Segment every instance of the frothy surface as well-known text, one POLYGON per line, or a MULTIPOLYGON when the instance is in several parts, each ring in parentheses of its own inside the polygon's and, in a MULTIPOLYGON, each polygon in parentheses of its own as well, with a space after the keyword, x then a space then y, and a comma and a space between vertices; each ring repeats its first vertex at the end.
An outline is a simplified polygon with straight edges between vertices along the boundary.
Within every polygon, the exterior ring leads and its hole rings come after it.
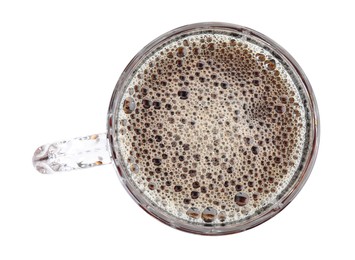
POLYGON ((239 221, 263 211, 277 200, 284 193, 302 167, 306 138, 306 110, 298 90, 293 81, 280 62, 267 51, 237 35, 232 36, 222 32, 205 33, 187 36, 174 40, 155 52, 146 60, 132 77, 120 104, 119 121, 119 148, 123 160, 130 172, 131 181, 152 201, 165 211, 179 218, 193 222, 218 224, 239 221))

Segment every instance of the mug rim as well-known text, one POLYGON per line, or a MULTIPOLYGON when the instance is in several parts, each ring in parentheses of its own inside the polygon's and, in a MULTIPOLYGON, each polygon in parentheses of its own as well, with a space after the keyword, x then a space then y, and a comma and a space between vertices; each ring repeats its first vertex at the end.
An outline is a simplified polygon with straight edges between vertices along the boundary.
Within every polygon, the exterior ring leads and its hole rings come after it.
POLYGON ((223 235, 236 233, 244 231, 259 225, 270 219, 282 210, 295 198, 306 182, 313 168, 319 148, 320 134, 319 112, 314 92, 308 79, 300 66, 296 61, 284 48, 268 37, 252 29, 242 26, 228 23, 214 22, 204 22, 191 24, 179 27, 161 35, 152 41, 139 51, 128 64, 122 73, 114 89, 109 106, 107 117, 107 134, 109 153, 121 182, 127 191, 137 204, 149 214, 164 223, 174 228, 191 233, 206 235, 223 235), (299 80, 303 85, 305 94, 309 103, 310 124, 309 135, 310 133, 309 149, 304 166, 297 181, 292 185, 285 195, 277 203, 254 218, 242 222, 216 226, 196 224, 171 215, 159 208, 143 194, 143 192, 133 186, 126 178, 126 167, 120 155, 115 152, 117 148, 117 134, 115 130, 117 123, 116 114, 118 110, 120 102, 120 98, 116 98, 125 91, 127 80, 137 65, 141 64, 151 51, 173 37, 184 33, 207 29, 217 29, 235 31, 239 32, 244 35, 257 38, 273 50, 282 55, 281 59, 287 61, 291 68, 299 78, 299 80))

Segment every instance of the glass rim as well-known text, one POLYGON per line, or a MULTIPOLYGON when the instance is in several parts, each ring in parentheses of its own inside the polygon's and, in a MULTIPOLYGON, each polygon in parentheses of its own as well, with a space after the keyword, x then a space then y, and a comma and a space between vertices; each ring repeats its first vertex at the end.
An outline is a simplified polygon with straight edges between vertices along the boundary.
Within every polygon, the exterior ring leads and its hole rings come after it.
POLYGON ((116 171, 122 184, 138 205, 151 215, 162 222, 174 228, 191 233, 206 235, 222 235, 236 233, 252 228, 268 220, 277 214, 291 202, 302 188, 307 180, 313 168, 316 159, 319 146, 320 136, 319 111, 312 87, 304 72, 296 61, 284 48, 268 37, 252 29, 234 24, 215 22, 207 22, 203 23, 197 23, 184 26, 174 29, 158 37, 147 45, 131 60, 122 73, 116 85, 111 98, 107 116, 107 130, 108 146, 111 159, 114 163, 116 171), (306 160, 297 180, 276 204, 264 211, 256 217, 248 220, 244 220, 240 223, 228 223, 224 225, 220 225, 198 224, 186 221, 170 214, 159 208, 138 189, 127 180, 128 173, 122 158, 116 151, 118 147, 117 143, 118 137, 116 129, 117 123, 117 115, 121 98, 125 90, 126 84, 129 77, 140 63, 156 48, 175 36, 184 34, 186 32, 201 31, 199 30, 214 29, 228 30, 242 33, 240 34, 256 38, 281 55, 281 59, 287 63, 298 77, 303 86, 306 97, 309 103, 310 125, 309 133, 310 137, 309 142, 309 150, 306 156, 306 160))

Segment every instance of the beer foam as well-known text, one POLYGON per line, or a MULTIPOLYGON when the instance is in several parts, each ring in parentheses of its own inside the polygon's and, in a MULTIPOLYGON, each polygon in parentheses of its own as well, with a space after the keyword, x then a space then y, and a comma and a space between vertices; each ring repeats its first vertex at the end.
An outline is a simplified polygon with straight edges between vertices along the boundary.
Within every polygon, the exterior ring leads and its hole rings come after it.
POLYGON ((119 149, 133 183, 148 198, 161 209, 181 219, 196 223, 224 224, 239 221, 260 213, 279 199, 302 169, 302 161, 306 144, 306 107, 298 88, 280 60, 258 44, 246 40, 245 36, 233 35, 223 32, 206 31, 174 39, 155 51, 140 66, 129 81, 120 104, 119 118, 119 149))

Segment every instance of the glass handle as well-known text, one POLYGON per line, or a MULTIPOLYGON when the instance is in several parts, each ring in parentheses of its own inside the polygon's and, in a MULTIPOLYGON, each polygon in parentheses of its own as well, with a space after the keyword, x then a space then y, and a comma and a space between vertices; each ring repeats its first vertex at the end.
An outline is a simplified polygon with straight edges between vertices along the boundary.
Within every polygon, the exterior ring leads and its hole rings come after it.
POLYGON ((86 168, 103 165, 111 163, 111 158, 108 149, 108 145, 106 133, 96 134, 70 140, 62 141, 50 144, 43 145, 37 148, 33 156, 33 164, 37 171, 44 174, 86 168))

